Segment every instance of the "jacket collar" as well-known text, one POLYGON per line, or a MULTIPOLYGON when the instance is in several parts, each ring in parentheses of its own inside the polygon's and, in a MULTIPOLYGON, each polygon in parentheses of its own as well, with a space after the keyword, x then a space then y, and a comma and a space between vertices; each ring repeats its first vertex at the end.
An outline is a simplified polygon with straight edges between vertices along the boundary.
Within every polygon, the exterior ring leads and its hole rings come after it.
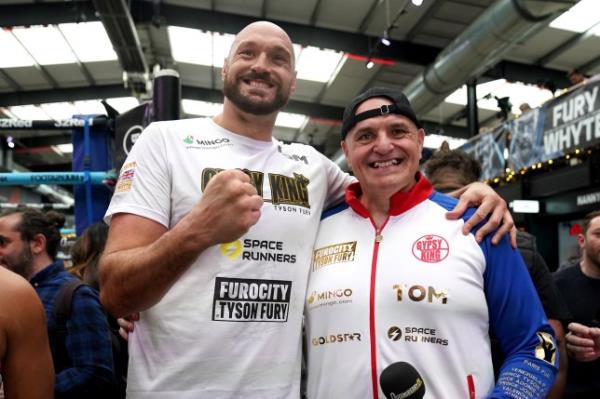
MULTIPOLYGON (((433 192, 433 188, 431 184, 421 172, 417 172, 416 177, 417 182, 408 192, 397 192, 390 198, 390 208, 389 212, 390 216, 397 216, 407 211, 430 197, 433 192)), ((365 218, 370 216, 369 212, 360 201, 360 197, 362 193, 362 189, 359 182, 356 182, 347 187, 345 194, 345 201, 355 212, 365 218)))

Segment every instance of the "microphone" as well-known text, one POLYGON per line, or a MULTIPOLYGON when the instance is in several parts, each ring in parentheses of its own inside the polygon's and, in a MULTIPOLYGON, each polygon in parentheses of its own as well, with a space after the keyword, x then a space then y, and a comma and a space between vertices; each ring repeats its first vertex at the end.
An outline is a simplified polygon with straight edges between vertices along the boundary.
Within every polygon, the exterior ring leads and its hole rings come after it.
POLYGON ((426 390, 423 379, 417 370, 410 364, 406 362, 397 362, 390 365, 383 370, 380 376, 380 386, 386 398, 391 399, 423 399, 426 390))

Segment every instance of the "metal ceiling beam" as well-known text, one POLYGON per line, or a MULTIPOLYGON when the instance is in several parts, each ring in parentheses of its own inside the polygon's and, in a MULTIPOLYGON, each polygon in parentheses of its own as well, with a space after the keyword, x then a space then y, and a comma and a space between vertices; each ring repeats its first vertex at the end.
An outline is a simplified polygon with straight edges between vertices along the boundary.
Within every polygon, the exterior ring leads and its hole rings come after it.
POLYGON ((0 69, 0 77, 5 80, 8 84, 14 91, 18 91, 22 90, 22 87, 7 73, 2 69, 0 69))
POLYGON ((364 33, 370 24, 374 16, 376 10, 378 6, 381 2, 383 0, 374 0, 369 10, 366 15, 361 22, 359 26, 358 30, 360 33, 364 33))
MULTIPOLYGON (((299 113, 311 117, 328 119, 341 120, 344 108, 295 100, 290 100, 287 105, 283 109, 284 112, 299 113)), ((182 98, 198 100, 210 102, 222 103, 223 99, 223 91, 189 86, 182 86, 182 98)), ((0 105, 1 103, 1 96, 0 98, 0 105)))
POLYGON ((600 57, 596 57, 587 63, 577 68, 578 70, 583 72, 585 73, 596 68, 600 65, 600 57))
POLYGON ((441 7, 444 4, 445 0, 437 0, 432 3, 429 7, 423 14, 406 35, 406 40, 413 41, 415 37, 428 21, 441 7))
MULTIPOLYGON (((50 90, 29 91, 14 93, 8 93, 0 94, 0 107, 4 107, 20 105, 37 104, 52 102, 86 100, 129 96, 132 94, 121 85, 106 85, 91 88, 87 87, 65 88, 50 90)), ((311 117, 340 120, 343 113, 343 108, 339 107, 294 100, 290 100, 283 110, 287 112, 306 114, 311 117)), ((199 100, 210 102, 222 103, 223 99, 223 91, 189 86, 182 86, 182 98, 199 100)))
MULTIPOLYGON (((148 69, 147 65, 135 26, 128 7, 124 0, 92 0, 92 1, 105 28, 122 67, 127 73, 133 73, 148 74, 148 69)), ((155 8, 153 3, 149 3, 149 9, 151 13, 151 17, 154 17, 155 8)), ((152 22, 151 18, 148 22, 152 22)))
POLYGON ((23 91, 12 93, 4 93, 0 94, 0 106, 5 107, 10 106, 36 104, 67 101, 87 100, 118 97, 125 97, 132 94, 120 84, 118 85, 109 85, 90 87, 84 87, 64 88, 48 90, 23 91))
MULTIPOLYGON (((75 22, 85 20, 99 20, 90 1, 71 1, 69 2, 32 3, 8 6, 0 6, 0 26, 11 26, 75 22)), ((334 49, 364 56, 369 56, 369 43, 375 43, 378 38, 360 33, 352 33, 273 20, 288 32, 294 41, 301 44, 334 49)), ((182 26, 235 34, 250 22, 254 22, 256 18, 220 12, 183 7, 162 3, 160 8, 166 23, 182 26)), ((565 71, 533 66, 517 62, 503 61, 494 67, 486 76, 534 84, 540 81, 554 80, 559 87, 568 87, 569 83, 565 77, 565 71)), ((393 41, 390 47, 380 48, 375 56, 423 66, 429 65, 443 49, 437 47, 414 44, 407 41, 393 41)), ((153 2, 145 0, 132 0, 132 16, 137 23, 151 23, 154 17, 153 2)), ((370 13, 372 14, 381 0, 374 0, 370 13)), ((366 17, 362 24, 368 24, 366 17)))
POLYGON ((537 64, 542 66, 547 64, 561 54, 587 39, 595 35, 594 32, 596 28, 600 25, 600 21, 583 32, 579 33, 552 50, 537 60, 537 64))
MULTIPOLYGON (((377 38, 362 34, 315 27, 277 20, 272 20, 284 29, 290 36, 294 42, 301 44, 334 49, 355 54, 367 56, 370 50, 369 44, 376 42, 377 38)), ((231 34, 235 34, 248 24, 257 21, 254 17, 183 7, 170 4, 162 4, 161 11, 167 24, 231 34)), ((409 43, 405 41, 392 40, 392 45, 388 47, 382 46, 374 56, 421 65, 426 65, 435 59, 440 50, 436 47, 409 43)), ((131 13, 137 23, 146 23, 151 21, 152 10, 148 1, 134 0, 131 5, 131 13)))
POLYGON ((313 11, 310 18, 309 25, 314 26, 316 25, 316 20, 317 22, 320 13, 322 4, 322 0, 317 0, 317 1, 313 9, 313 11))
POLYGON ((0 6, 0 27, 47 25, 74 22, 96 21, 99 19, 92 3, 88 1, 76 1, 69 1, 46 3, 34 2, 36 3, 4 5, 0 6))

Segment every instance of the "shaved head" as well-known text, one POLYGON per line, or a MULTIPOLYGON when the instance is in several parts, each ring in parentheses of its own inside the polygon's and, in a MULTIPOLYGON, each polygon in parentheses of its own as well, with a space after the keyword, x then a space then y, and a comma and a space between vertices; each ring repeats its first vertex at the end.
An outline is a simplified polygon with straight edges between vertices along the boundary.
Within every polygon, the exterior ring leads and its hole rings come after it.
POLYGON ((270 22, 260 21, 248 25, 237 34, 235 38, 221 72, 223 81, 223 90, 225 97, 225 106, 228 107, 233 104, 236 108, 244 112, 255 115, 273 115, 284 106, 295 89, 296 80, 294 51, 291 40, 285 31, 280 27, 270 22))
POLYGON ((295 59, 294 51, 291 39, 287 33, 278 25, 268 21, 257 21, 245 26, 242 30, 238 32, 230 48, 229 57, 235 52, 240 42, 256 34, 265 35, 268 37, 277 37, 281 38, 292 56, 292 62, 294 67, 295 59))

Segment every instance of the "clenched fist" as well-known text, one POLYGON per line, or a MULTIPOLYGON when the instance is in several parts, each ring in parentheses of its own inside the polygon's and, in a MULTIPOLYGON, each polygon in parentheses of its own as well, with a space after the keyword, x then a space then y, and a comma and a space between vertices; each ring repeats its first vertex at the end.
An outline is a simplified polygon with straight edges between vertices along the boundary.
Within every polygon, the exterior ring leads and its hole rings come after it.
POLYGON ((205 241, 212 245, 234 241, 244 234, 258 221, 263 201, 256 189, 251 182, 250 177, 240 170, 225 170, 215 175, 206 186, 201 200, 196 204, 185 218, 188 223, 201 234, 206 234, 205 241))

